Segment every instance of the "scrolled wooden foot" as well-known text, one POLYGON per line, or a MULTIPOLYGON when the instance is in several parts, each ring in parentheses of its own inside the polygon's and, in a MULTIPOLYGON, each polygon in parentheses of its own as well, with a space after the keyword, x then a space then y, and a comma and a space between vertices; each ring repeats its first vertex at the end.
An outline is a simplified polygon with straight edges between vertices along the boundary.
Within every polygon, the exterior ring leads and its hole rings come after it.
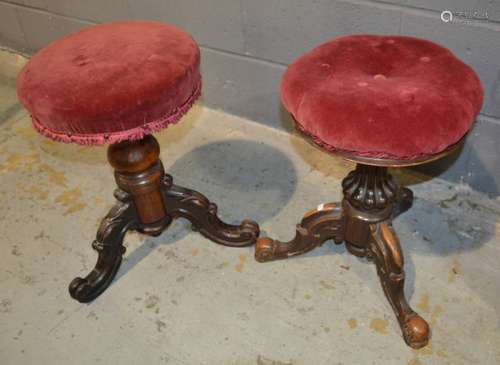
POLYGON ((371 243, 369 247, 370 253, 375 262, 384 292, 394 311, 401 327, 404 339, 409 346, 416 349, 423 347, 428 343, 430 335, 430 330, 427 322, 414 311, 409 305, 405 297, 404 290, 404 286, 405 274, 403 269, 404 261, 399 241, 390 223, 386 221, 370 225, 372 236, 371 243))
POLYGON ((70 283, 69 288, 70 295, 75 299, 82 303, 91 301, 101 294, 111 283, 117 272, 120 266, 125 249, 122 244, 125 233, 130 229, 133 229, 138 223, 136 210, 130 196, 121 190, 117 190, 114 195, 118 200, 117 204, 112 208, 106 217, 102 221, 97 233, 96 239, 91 246, 98 252, 98 257, 97 262, 94 268, 85 278, 77 277, 70 283))
POLYGON ((343 220, 342 209, 339 204, 331 203, 320 205, 318 208, 310 211, 304 216, 301 222, 296 228, 296 235, 294 239, 288 242, 283 242, 266 237, 257 239, 255 254, 256 261, 265 262, 285 258, 302 254, 307 252, 320 245, 329 239, 334 239, 337 244, 343 242, 343 220))
POLYGON ((166 174, 164 180, 163 192, 168 216, 173 218, 182 217, 189 220, 192 224, 194 229, 198 231, 210 240, 223 245, 233 247, 240 247, 252 245, 255 243, 260 232, 258 224, 250 220, 245 220, 239 225, 232 225, 221 221, 217 214, 217 206, 200 193, 196 191, 185 188, 172 184, 172 177, 166 174))

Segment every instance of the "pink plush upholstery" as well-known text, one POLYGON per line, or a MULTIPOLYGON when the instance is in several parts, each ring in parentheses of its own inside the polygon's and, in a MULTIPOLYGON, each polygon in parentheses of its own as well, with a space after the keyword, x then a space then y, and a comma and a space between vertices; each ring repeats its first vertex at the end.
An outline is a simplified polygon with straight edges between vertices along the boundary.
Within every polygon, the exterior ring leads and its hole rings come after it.
POLYGON ((58 40, 35 54, 18 76, 18 97, 31 114, 34 126, 41 133, 56 140, 84 144, 95 144, 112 143, 128 139, 138 139, 179 120, 200 94, 201 80, 199 69, 200 55, 198 46, 189 34, 174 26, 152 21, 129 21, 110 23, 87 28, 58 40))
POLYGON ((446 49, 434 43, 413 37, 396 36, 352 35, 333 39, 305 54, 289 66, 282 81, 281 90, 283 104, 294 117, 300 129, 311 136, 321 146, 332 151, 342 151, 361 156, 409 160, 439 153, 458 141, 469 131, 483 103, 483 90, 479 79, 475 72, 446 49))

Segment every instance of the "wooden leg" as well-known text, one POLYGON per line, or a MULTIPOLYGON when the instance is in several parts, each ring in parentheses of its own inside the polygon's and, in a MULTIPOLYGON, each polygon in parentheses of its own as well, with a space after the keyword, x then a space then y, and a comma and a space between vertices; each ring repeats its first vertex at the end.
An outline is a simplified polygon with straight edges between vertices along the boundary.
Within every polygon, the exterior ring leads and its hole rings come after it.
POLYGON ((404 261, 399 241, 390 223, 386 221, 370 225, 372 236, 372 240, 369 247, 371 259, 373 258, 377 267, 377 271, 379 276, 385 293, 398 319, 406 343, 413 348, 417 349, 423 347, 428 343, 430 332, 427 322, 415 312, 410 307, 405 297, 404 290, 404 286, 405 274, 403 269, 404 261))
POLYGON ((261 238, 257 240, 255 255, 256 261, 263 262, 286 258, 302 254, 307 252, 320 245, 327 240, 332 238, 338 243, 343 242, 343 221, 342 208, 337 204, 331 203, 321 205, 316 209, 306 213, 301 222, 296 228, 296 235, 294 239, 288 242, 283 242, 267 238, 261 238))
POLYGON ((244 220, 240 225, 232 225, 222 222, 217 215, 217 206, 200 193, 196 191, 185 188, 172 184, 172 177, 169 175, 165 175, 163 193, 166 204, 167 214, 173 218, 181 217, 189 220, 192 224, 193 228, 209 239, 215 242, 226 246, 237 247, 241 247, 251 245, 255 243, 259 234, 259 227, 256 222, 249 220, 244 220))
POLYGON ((81 302, 90 302, 98 296, 110 285, 120 266, 125 248, 122 244, 124 236, 128 230, 136 228, 139 222, 131 197, 126 193, 118 189, 115 194, 118 200, 117 204, 113 207, 101 223, 95 240, 91 246, 98 252, 98 260, 93 270, 84 278, 78 277, 73 280, 69 287, 70 295, 75 299, 81 302))

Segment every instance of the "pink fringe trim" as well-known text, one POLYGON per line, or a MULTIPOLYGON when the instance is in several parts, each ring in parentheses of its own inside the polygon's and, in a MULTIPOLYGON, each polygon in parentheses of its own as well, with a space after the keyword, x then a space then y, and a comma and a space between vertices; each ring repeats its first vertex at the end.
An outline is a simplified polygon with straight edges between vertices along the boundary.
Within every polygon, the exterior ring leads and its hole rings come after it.
POLYGON ((44 126, 33 116, 31 116, 34 128, 41 134, 49 138, 59 142, 70 143, 74 143, 82 145, 100 145, 117 143, 126 140, 140 140, 145 136, 161 130, 172 124, 176 124, 181 118, 190 109, 201 93, 201 79, 197 85, 193 93, 185 103, 176 109, 173 113, 135 128, 123 131, 94 134, 71 134, 54 131, 49 129, 44 126))
POLYGON ((298 122, 294 118, 297 129, 306 136, 309 137, 312 142, 322 148, 332 153, 341 153, 348 154, 353 156, 377 158, 385 159, 402 160, 406 160, 410 161, 429 156, 429 157, 439 153, 443 151, 454 143, 441 149, 437 152, 429 154, 424 153, 405 156, 400 156, 392 155, 388 153, 375 151, 367 151, 363 152, 351 150, 337 148, 331 145, 324 142, 317 136, 305 130, 303 126, 298 122))

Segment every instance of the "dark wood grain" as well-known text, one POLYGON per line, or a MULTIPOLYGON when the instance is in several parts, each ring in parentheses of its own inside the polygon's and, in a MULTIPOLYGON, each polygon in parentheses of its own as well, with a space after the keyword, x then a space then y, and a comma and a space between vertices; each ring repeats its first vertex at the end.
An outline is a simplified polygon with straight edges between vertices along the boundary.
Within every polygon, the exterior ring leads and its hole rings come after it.
POLYGON ((125 252, 125 248, 122 244, 124 236, 128 230, 136 228, 139 224, 133 202, 130 195, 123 191, 117 190, 114 194, 118 201, 101 223, 97 233, 96 239, 92 242, 92 248, 97 251, 98 255, 97 263, 90 273, 84 278, 77 277, 70 283, 69 290, 71 296, 81 302, 88 302, 94 299, 98 296, 110 285, 120 266, 122 260, 122 256, 125 252))

